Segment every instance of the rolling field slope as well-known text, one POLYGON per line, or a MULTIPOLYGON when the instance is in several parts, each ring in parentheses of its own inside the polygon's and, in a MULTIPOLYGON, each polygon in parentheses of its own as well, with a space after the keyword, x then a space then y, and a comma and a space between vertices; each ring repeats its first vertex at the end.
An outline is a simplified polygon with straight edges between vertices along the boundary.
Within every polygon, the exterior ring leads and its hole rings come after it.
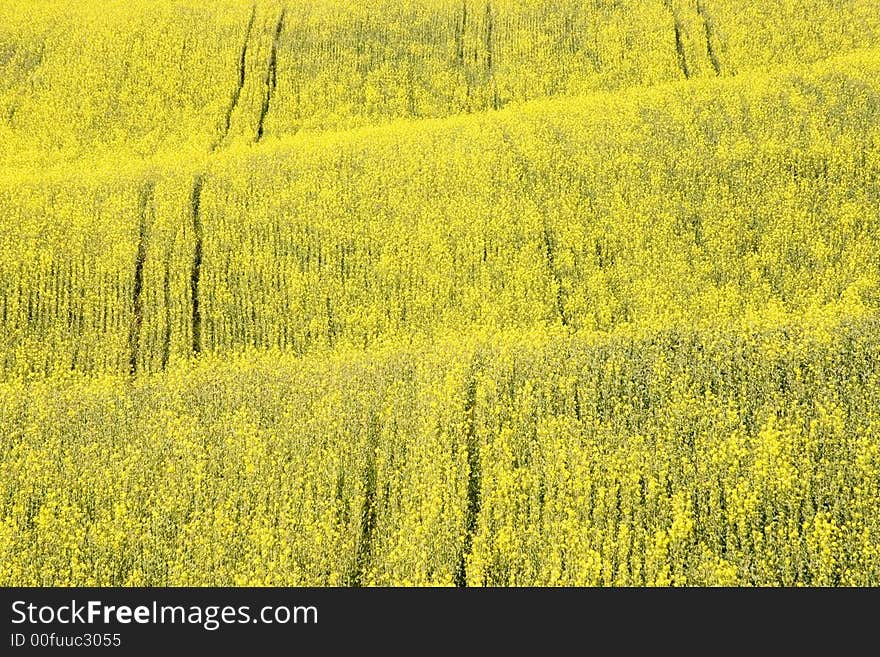
POLYGON ((350 128, 404 117, 433 118, 502 107, 510 103, 561 94, 576 95, 679 80, 734 75, 749 69, 810 62, 878 44, 880 20, 873 0, 807 0, 798 3, 734 2, 730 0, 593 0, 589 2, 522 0, 382 0, 360 6, 339 0, 247 1, 164 0, 160 2, 113 0, 1 0, 0 9, 0 165, 26 167, 75 161, 118 161, 170 153, 172 158, 187 159, 236 141, 251 142, 311 129, 350 128))
POLYGON ((545 585, 877 585, 880 581, 880 329, 880 19, 873 2, 736 3, 723 0, 548 2, 414 0, 402 3, 161 1, 148 3, 0 0, 0 584, 545 585))

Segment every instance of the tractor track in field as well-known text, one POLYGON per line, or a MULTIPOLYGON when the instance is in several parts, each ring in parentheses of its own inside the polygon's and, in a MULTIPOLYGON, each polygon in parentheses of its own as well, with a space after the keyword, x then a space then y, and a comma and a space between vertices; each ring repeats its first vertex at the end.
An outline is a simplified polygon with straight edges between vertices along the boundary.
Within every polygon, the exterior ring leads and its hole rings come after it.
POLYGON ((147 254, 148 228, 148 216, 154 193, 154 183, 150 180, 144 186, 139 195, 138 239, 134 267, 132 298, 132 323, 129 338, 129 374, 133 376, 137 374, 140 351, 140 345, 143 322, 143 289, 144 285, 143 272, 147 254))
POLYGON ((274 32, 265 81, 265 93, 258 122, 255 140, 256 143, 260 142, 264 134, 264 126, 266 117, 270 109, 273 96, 277 87, 277 70, 278 48, 281 35, 283 30, 286 13, 286 7, 282 7, 274 32))
POLYGON ((486 1, 485 18, 486 29, 485 38, 486 76, 491 81, 492 91, 492 109, 499 110, 502 104, 499 95, 497 82, 495 78, 495 61, 494 57, 495 45, 494 27, 495 15, 491 2, 486 1))
POLYGON ((468 469, 467 494, 467 504, 465 514, 465 531, 464 540, 457 570, 455 576, 455 584, 459 587, 468 587, 467 570, 467 562, 473 548, 473 538, 476 533, 481 504, 482 478, 480 448, 476 430, 476 372, 478 365, 474 362, 468 382, 467 387, 464 412, 467 425, 465 446, 468 469))
POLYGON ((163 298, 165 314, 161 356, 161 369, 166 370, 170 356, 171 337, 172 329, 172 318, 171 309, 172 297, 170 283, 170 253, 166 253, 164 266, 163 285, 163 298))
POLYGON ((256 4, 253 4, 249 20, 246 28, 245 35, 239 59, 237 85, 232 95, 231 102, 226 111, 223 132, 217 142, 216 141, 210 150, 215 151, 225 140, 229 133, 231 126, 232 116, 239 102, 245 84, 246 78, 247 50, 256 16, 256 4))
POLYGON ((673 20, 674 39, 678 63, 686 80, 691 78, 691 71, 687 59, 683 37, 683 27, 681 19, 671 0, 665 0, 665 4, 671 15, 673 20))
POLYGON ((377 490, 377 463, 376 452, 379 442, 379 430, 378 425, 370 426, 368 442, 369 455, 363 471, 364 500, 361 512, 360 527, 360 534, 355 557, 354 572, 351 579, 351 586, 360 587, 365 585, 365 580, 372 555, 372 548, 373 538, 377 522, 376 496, 377 490))
POLYGON ((674 20, 674 32, 676 51, 679 64, 680 67, 686 80, 690 80, 691 74, 687 61, 687 58, 683 42, 681 25, 677 17, 674 20))
POLYGON ((192 308, 191 320, 192 334, 192 352, 195 356, 202 351, 201 331, 200 283, 203 252, 203 227, 201 217, 201 196, 203 185, 203 179, 201 175, 195 175, 191 195, 191 216, 194 235, 194 251, 193 262, 190 279, 190 284, 192 308))
POLYGON ((703 21, 707 51, 711 63, 716 75, 721 75, 721 66, 715 46, 715 37, 713 28, 714 22, 709 15, 702 0, 698 0, 697 5, 697 11, 703 21))
POLYGON ((467 0, 462 0, 461 19, 456 27, 455 40, 456 60, 460 68, 464 68, 465 63, 464 35, 468 23, 467 0))

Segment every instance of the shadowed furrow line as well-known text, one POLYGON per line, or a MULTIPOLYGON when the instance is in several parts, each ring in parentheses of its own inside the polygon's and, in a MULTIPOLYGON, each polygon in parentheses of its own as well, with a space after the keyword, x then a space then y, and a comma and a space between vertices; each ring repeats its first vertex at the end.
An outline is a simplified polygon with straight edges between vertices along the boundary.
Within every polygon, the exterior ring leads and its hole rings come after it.
POLYGON ((687 62, 687 60, 683 43, 680 24, 677 17, 674 22, 674 29, 676 49, 679 64, 686 79, 690 79, 691 75, 687 62))
POLYGON ((171 304, 172 300, 170 282, 170 252, 166 252, 164 268, 163 285, 163 298, 165 313, 164 327, 161 356, 161 369, 166 370, 169 361, 171 340, 172 324, 171 304))
POLYGON ((486 2, 486 35, 485 39, 486 61, 486 75, 492 82, 492 108, 496 110, 500 109, 501 103, 497 83, 494 76, 494 55, 495 43, 493 35, 494 33, 494 14, 491 2, 486 2))
POLYGON ((705 37, 708 55, 711 63, 716 75, 721 75, 721 65, 714 45, 713 22, 709 16, 702 1, 697 2, 697 11, 704 23, 705 37))
POLYGON ((476 431, 475 407, 476 403, 476 373, 477 365, 474 363, 468 383, 464 412, 467 424, 467 431, 465 447, 468 469, 467 502, 465 521, 465 532, 464 541, 457 571, 455 577, 456 587, 467 587, 467 560, 472 551, 473 541, 481 506, 481 489, 482 485, 481 474, 480 449, 476 431))
POLYGON ((464 36, 467 25, 468 14, 467 11, 467 0, 462 0, 461 19, 456 28, 455 39, 456 55, 456 59, 459 67, 464 67, 464 60, 465 56, 464 49, 464 36))
POLYGON ((141 191, 139 201, 139 216, 138 239, 134 271, 132 299, 132 323, 129 338, 129 374, 133 375, 137 374, 140 349, 140 343, 143 320, 143 271, 146 258, 148 231, 148 214, 153 195, 153 182, 148 182, 141 191))
POLYGON ((691 73, 687 60, 683 38, 683 33, 681 20, 671 0, 664 0, 664 3, 671 15, 673 20, 673 24, 675 45, 679 67, 683 72, 685 79, 690 79, 691 73))
POLYGON ((248 45, 256 14, 256 6, 254 3, 247 26, 239 60, 239 75, 236 88, 233 93, 230 104, 226 112, 223 132, 217 142, 213 145, 212 150, 215 150, 225 139, 230 131, 232 116, 238 104, 243 89, 245 84, 247 55, 248 45))
POLYGON ((192 351, 194 355, 200 353, 202 348, 201 335, 200 281, 203 249, 203 229, 200 212, 201 195, 203 183, 201 175, 197 175, 194 180, 191 197, 191 212, 194 234, 194 255, 190 281, 191 285, 192 315, 191 319, 192 333, 192 351))
POLYGON ((277 55, 279 43, 285 20, 286 8, 282 8, 275 30, 269 59, 265 83, 266 91, 263 102, 257 128, 255 142, 259 142, 263 138, 265 120, 270 108, 273 95, 277 86, 277 55))
POLYGON ((355 558, 355 571, 350 584, 356 588, 364 585, 372 553, 372 544, 377 518, 376 502, 377 480, 377 471, 376 452, 379 442, 379 427, 375 423, 369 430, 368 448, 369 452, 363 475, 364 499, 361 516, 360 539, 358 543, 355 558))

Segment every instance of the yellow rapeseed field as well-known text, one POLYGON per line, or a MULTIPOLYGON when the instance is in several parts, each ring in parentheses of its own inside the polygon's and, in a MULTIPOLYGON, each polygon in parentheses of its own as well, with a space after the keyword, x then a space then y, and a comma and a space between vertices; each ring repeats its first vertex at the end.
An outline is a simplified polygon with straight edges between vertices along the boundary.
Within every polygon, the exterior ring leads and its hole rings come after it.
POLYGON ((724 0, 384 0, 360 5, 334 0, 32 0, 0 0, 0 585, 880 585, 880 14, 873 0, 740 1, 724 0))

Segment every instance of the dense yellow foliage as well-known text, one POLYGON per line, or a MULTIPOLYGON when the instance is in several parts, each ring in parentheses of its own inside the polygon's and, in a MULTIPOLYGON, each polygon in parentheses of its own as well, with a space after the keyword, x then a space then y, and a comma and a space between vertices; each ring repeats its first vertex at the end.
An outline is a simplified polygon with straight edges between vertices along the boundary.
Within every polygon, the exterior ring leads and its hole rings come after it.
POLYGON ((578 98, 542 101, 480 115, 328 133, 303 134, 260 148, 228 148, 211 158, 173 168, 133 163, 120 171, 83 173, 80 167, 41 174, 11 175, 0 183, 0 199, 10 220, 0 227, 3 373, 127 371, 133 350, 140 370, 157 371, 171 359, 190 356, 195 340, 204 351, 274 346, 305 353, 317 346, 367 345, 377 340, 467 326, 503 327, 560 324, 572 330, 611 330, 619 326, 724 325, 763 316, 798 317, 808 313, 875 313, 880 303, 880 234, 877 175, 880 170, 880 55, 870 49, 801 69, 578 98), (141 325, 135 345, 130 342, 138 245, 143 249, 141 325), (192 316, 196 219, 201 235, 197 337, 192 316))
POLYGON ((810 62, 878 43, 880 19, 874 0, 590 0, 375 0, 364 4, 340 0, 210 0, 0 0, 0 166, 29 166, 30 162, 103 161, 168 154, 177 163, 225 142, 255 140, 268 83, 274 86, 263 124, 266 136, 282 136, 304 129, 349 127, 404 117, 441 117, 559 94, 582 94, 690 78, 734 75, 752 67, 810 62))
POLYGON ((459 585, 879 585, 880 572, 880 15, 868 0, 785 2, 710 0, 490 0, 382 0, 361 7, 337 0, 174 1, 0 0, 0 585, 54 584, 459 585))
POLYGON ((0 581, 4 584, 456 584, 863 584, 880 584, 880 527, 876 505, 880 489, 880 332, 876 320, 761 326, 747 331, 685 330, 571 337, 555 329, 445 339, 364 351, 336 350, 298 358, 275 350, 207 358, 128 383, 115 377, 0 385, 4 506, 0 537, 0 581))

